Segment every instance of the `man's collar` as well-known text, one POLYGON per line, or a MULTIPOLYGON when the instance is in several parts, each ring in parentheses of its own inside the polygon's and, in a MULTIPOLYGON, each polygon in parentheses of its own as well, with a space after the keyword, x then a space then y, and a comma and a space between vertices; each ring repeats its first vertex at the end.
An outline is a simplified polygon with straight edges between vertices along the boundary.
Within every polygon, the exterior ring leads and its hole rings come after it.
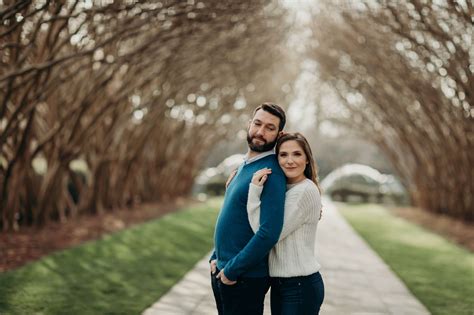
POLYGON ((249 164, 267 156, 274 154, 275 154, 274 150, 272 149, 273 150, 266 151, 259 154, 251 158, 248 158, 248 152, 244 158, 244 162, 245 164, 249 164))

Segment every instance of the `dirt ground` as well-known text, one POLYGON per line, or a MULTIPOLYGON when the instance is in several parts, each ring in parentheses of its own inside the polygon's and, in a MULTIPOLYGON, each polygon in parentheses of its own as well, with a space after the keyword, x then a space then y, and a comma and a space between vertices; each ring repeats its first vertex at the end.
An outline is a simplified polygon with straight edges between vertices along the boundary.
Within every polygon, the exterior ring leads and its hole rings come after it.
POLYGON ((395 214, 410 221, 418 224, 429 230, 441 235, 455 243, 459 244, 474 253, 474 224, 469 224, 458 221, 446 216, 436 215, 422 210, 418 208, 407 207, 405 208, 396 208, 392 209, 395 214))
POLYGON ((13 269, 21 266, 27 263, 38 259, 55 251, 71 247, 82 243, 86 241, 98 239, 103 235, 121 230, 136 224, 157 218, 178 208, 192 201, 181 200, 175 203, 151 204, 145 204, 133 209, 128 209, 118 210, 112 213, 106 213, 95 216, 84 216, 61 224, 57 222, 52 222, 40 229, 34 228, 22 228, 19 232, 0 233, 0 272, 13 269))

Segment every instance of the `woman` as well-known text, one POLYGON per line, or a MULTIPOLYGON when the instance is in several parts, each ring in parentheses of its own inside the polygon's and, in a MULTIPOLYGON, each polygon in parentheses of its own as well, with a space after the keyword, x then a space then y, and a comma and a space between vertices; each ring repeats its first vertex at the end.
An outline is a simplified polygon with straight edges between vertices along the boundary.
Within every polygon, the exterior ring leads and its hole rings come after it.
MULTIPOLYGON (((324 286, 322 278, 319 272, 320 266, 315 255, 315 242, 317 226, 321 215, 321 203, 320 190, 317 178, 317 168, 309 145, 304 136, 299 133, 283 134, 276 144, 276 151, 279 163, 287 178, 287 188, 285 204, 284 224, 279 241, 269 254, 269 270, 271 278, 271 308, 272 314, 290 315, 318 314, 324 298, 324 286)), ((250 225, 254 231, 258 230, 260 213, 260 196, 267 178, 271 173, 271 169, 261 169, 254 174, 250 187, 247 208, 250 225)))

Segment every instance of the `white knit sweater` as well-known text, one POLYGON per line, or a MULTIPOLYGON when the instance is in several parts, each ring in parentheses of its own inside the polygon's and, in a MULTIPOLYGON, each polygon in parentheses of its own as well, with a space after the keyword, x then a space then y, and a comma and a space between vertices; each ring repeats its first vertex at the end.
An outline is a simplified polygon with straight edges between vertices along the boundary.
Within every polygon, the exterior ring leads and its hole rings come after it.
MULTIPOLYGON (((269 272, 271 277, 284 277, 305 276, 317 272, 321 267, 316 258, 315 253, 316 232, 321 210, 321 199, 319 191, 316 185, 310 179, 306 179, 296 184, 287 185, 287 189, 285 202, 284 223, 279 241, 271 251, 269 255, 269 272)), ((263 187, 251 183, 249 191, 247 207, 249 222, 254 232, 258 231, 260 216, 260 197, 263 187)))

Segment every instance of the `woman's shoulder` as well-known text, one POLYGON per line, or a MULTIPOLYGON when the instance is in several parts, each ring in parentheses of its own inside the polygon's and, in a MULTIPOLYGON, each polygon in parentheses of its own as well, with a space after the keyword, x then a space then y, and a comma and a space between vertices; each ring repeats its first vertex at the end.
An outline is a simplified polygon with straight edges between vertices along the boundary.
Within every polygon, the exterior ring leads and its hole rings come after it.
POLYGON ((309 179, 305 179, 303 195, 305 195, 314 198, 320 198, 320 192, 317 186, 313 181, 309 179))
POLYGON ((306 178, 300 183, 296 185, 299 186, 303 189, 306 190, 318 190, 317 186, 316 185, 311 179, 307 178, 306 178))
POLYGON ((320 204, 321 200, 320 194, 318 188, 314 182, 309 179, 305 179, 304 181, 295 185, 288 190, 286 194, 286 199, 285 201, 287 205, 293 204, 298 206, 311 208, 320 204))
POLYGON ((312 181, 308 179, 308 184, 307 182, 306 188, 301 199, 301 204, 312 209, 314 208, 319 209, 321 208, 321 195, 317 185, 312 181))
POLYGON ((317 186, 316 183, 314 183, 311 179, 307 178, 306 177, 305 182, 306 188, 309 190, 314 190, 319 191, 317 186))
POLYGON ((297 184, 291 185, 287 185, 289 189, 287 191, 287 195, 299 195, 301 196, 305 194, 315 192, 319 192, 319 191, 315 183, 309 179, 306 179, 297 184))

